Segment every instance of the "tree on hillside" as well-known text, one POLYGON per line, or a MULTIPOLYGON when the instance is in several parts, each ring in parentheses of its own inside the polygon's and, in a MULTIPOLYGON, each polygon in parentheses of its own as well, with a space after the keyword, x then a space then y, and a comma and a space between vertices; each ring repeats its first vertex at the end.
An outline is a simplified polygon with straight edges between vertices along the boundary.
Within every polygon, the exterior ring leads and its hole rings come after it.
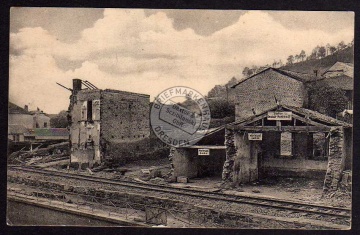
POLYGON ((299 54, 301 61, 304 61, 305 57, 306 59, 306 54, 304 50, 301 50, 300 54, 299 54))
POLYGON ((226 84, 226 86, 230 87, 238 83, 239 81, 240 80, 236 79, 236 77, 232 77, 226 84))
POLYGON ((64 111, 61 111, 56 115, 50 119, 50 126, 56 128, 66 128, 68 126, 68 122, 67 115, 68 115, 67 111, 63 110, 64 111))
POLYGON ((354 45, 354 38, 348 45, 348 47, 350 47, 354 45))
POLYGON ((338 49, 334 46, 330 46, 329 51, 330 49, 330 53, 331 55, 334 54, 337 50, 338 49))
POLYGON ((331 46, 328 42, 325 47, 326 51, 326 56, 330 55, 330 48, 331 46))
POLYGON ((282 67, 284 65, 282 61, 283 60, 279 60, 278 65, 280 67, 282 67))
POLYGON ((216 85, 209 91, 207 96, 210 97, 217 97, 226 92, 226 88, 223 86, 220 85, 216 85))
POLYGON ((324 58, 326 55, 326 50, 324 46, 322 46, 318 48, 317 57, 317 58, 321 59, 319 58, 324 58))
POLYGON ((258 72, 259 68, 258 66, 254 65, 251 67, 252 73, 253 74, 254 74, 258 72))
POLYGON ((338 50, 342 50, 346 48, 346 46, 344 42, 345 41, 341 41, 338 45, 337 48, 338 50))
POLYGON ((293 55, 289 55, 291 56, 288 56, 287 60, 287 64, 289 65, 293 64, 294 60, 294 56, 293 55))
POLYGON ((347 106, 347 99, 345 95, 345 91, 338 88, 331 87, 327 85, 321 84, 314 84, 313 86, 308 88, 309 96, 309 108, 332 117, 336 117, 336 114, 344 110, 347 106))
POLYGON ((314 48, 308 58, 310 60, 318 59, 317 58, 318 50, 318 46, 314 48))
POLYGON ((251 76, 252 75, 252 71, 249 67, 245 67, 242 72, 243 76, 246 77, 251 76))
POLYGON ((213 98, 207 100, 210 110, 212 119, 213 118, 220 118, 231 117, 235 115, 235 106, 233 102, 228 102, 226 99, 222 98, 213 98))
POLYGON ((295 55, 294 58, 295 61, 298 62, 299 62, 300 58, 299 55, 295 55))

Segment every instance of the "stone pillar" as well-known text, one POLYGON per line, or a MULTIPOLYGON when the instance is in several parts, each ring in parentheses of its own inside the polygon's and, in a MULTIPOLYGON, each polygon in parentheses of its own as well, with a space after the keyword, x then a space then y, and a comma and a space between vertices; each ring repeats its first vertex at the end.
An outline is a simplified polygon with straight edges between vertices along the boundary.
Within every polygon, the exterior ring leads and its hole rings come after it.
POLYGON ((176 181, 176 177, 174 175, 174 168, 173 159, 176 149, 175 147, 170 147, 170 150, 168 158, 170 163, 170 170, 167 175, 167 178, 169 182, 173 182, 176 181))
POLYGON ((222 178, 225 181, 232 181, 233 179, 233 170, 234 160, 237 150, 236 146, 235 145, 235 141, 234 139, 235 135, 234 130, 229 129, 225 128, 225 137, 226 155, 226 159, 223 167, 222 178))
POLYGON ((329 149, 328 164, 327 171, 325 177, 323 190, 326 192, 330 190, 336 190, 340 181, 344 165, 344 160, 343 162, 344 154, 343 155, 344 142, 343 127, 332 127, 330 131, 329 149))

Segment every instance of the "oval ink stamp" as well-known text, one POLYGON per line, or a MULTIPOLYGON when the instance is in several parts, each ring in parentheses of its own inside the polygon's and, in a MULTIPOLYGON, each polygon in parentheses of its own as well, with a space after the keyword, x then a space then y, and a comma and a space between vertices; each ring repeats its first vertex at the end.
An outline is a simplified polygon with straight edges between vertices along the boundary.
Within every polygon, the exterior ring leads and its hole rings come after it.
POLYGON ((177 87, 172 87, 165 90, 155 97, 150 114, 150 121, 152 129, 157 137, 162 141, 167 144, 174 147, 187 147, 196 144, 207 132, 209 128, 211 118, 209 106, 204 97, 197 91, 191 88, 183 86, 175 86, 177 87), (187 100, 182 103, 175 101, 181 98, 187 100), (184 104, 184 103, 186 103, 186 108, 184 104))

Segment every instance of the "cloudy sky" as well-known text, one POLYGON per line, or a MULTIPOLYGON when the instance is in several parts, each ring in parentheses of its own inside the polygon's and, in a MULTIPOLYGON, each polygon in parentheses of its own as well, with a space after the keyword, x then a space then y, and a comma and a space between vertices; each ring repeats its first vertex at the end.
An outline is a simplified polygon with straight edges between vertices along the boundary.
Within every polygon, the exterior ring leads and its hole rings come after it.
POLYGON ((348 12, 249 11, 193 10, 93 9, 49 8, 11 8, 10 29, 10 67, 9 90, 10 101, 22 106, 26 104, 33 109, 39 107, 48 113, 55 113, 68 108, 70 92, 56 85, 56 81, 70 88, 73 77, 88 80, 101 89, 111 88, 141 93, 150 94, 152 99, 162 91, 172 86, 180 85, 192 87, 205 95, 215 84, 225 84, 233 75, 240 79, 244 66, 272 64, 274 60, 286 61, 286 57, 291 54, 297 54, 303 49, 308 55, 316 45, 337 44, 341 41, 350 42, 354 35, 354 13, 348 12))

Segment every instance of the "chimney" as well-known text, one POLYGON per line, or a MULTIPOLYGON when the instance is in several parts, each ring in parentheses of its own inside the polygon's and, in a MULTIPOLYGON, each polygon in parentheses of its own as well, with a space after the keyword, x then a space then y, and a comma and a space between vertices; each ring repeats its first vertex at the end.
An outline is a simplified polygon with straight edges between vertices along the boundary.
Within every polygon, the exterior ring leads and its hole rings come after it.
POLYGON ((79 91, 82 89, 82 83, 81 79, 73 79, 73 95, 76 95, 78 92, 79 91))
POLYGON ((313 70, 316 77, 318 76, 318 70, 313 70))
POLYGON ((28 105, 25 105, 24 108, 27 112, 28 110, 28 105))

